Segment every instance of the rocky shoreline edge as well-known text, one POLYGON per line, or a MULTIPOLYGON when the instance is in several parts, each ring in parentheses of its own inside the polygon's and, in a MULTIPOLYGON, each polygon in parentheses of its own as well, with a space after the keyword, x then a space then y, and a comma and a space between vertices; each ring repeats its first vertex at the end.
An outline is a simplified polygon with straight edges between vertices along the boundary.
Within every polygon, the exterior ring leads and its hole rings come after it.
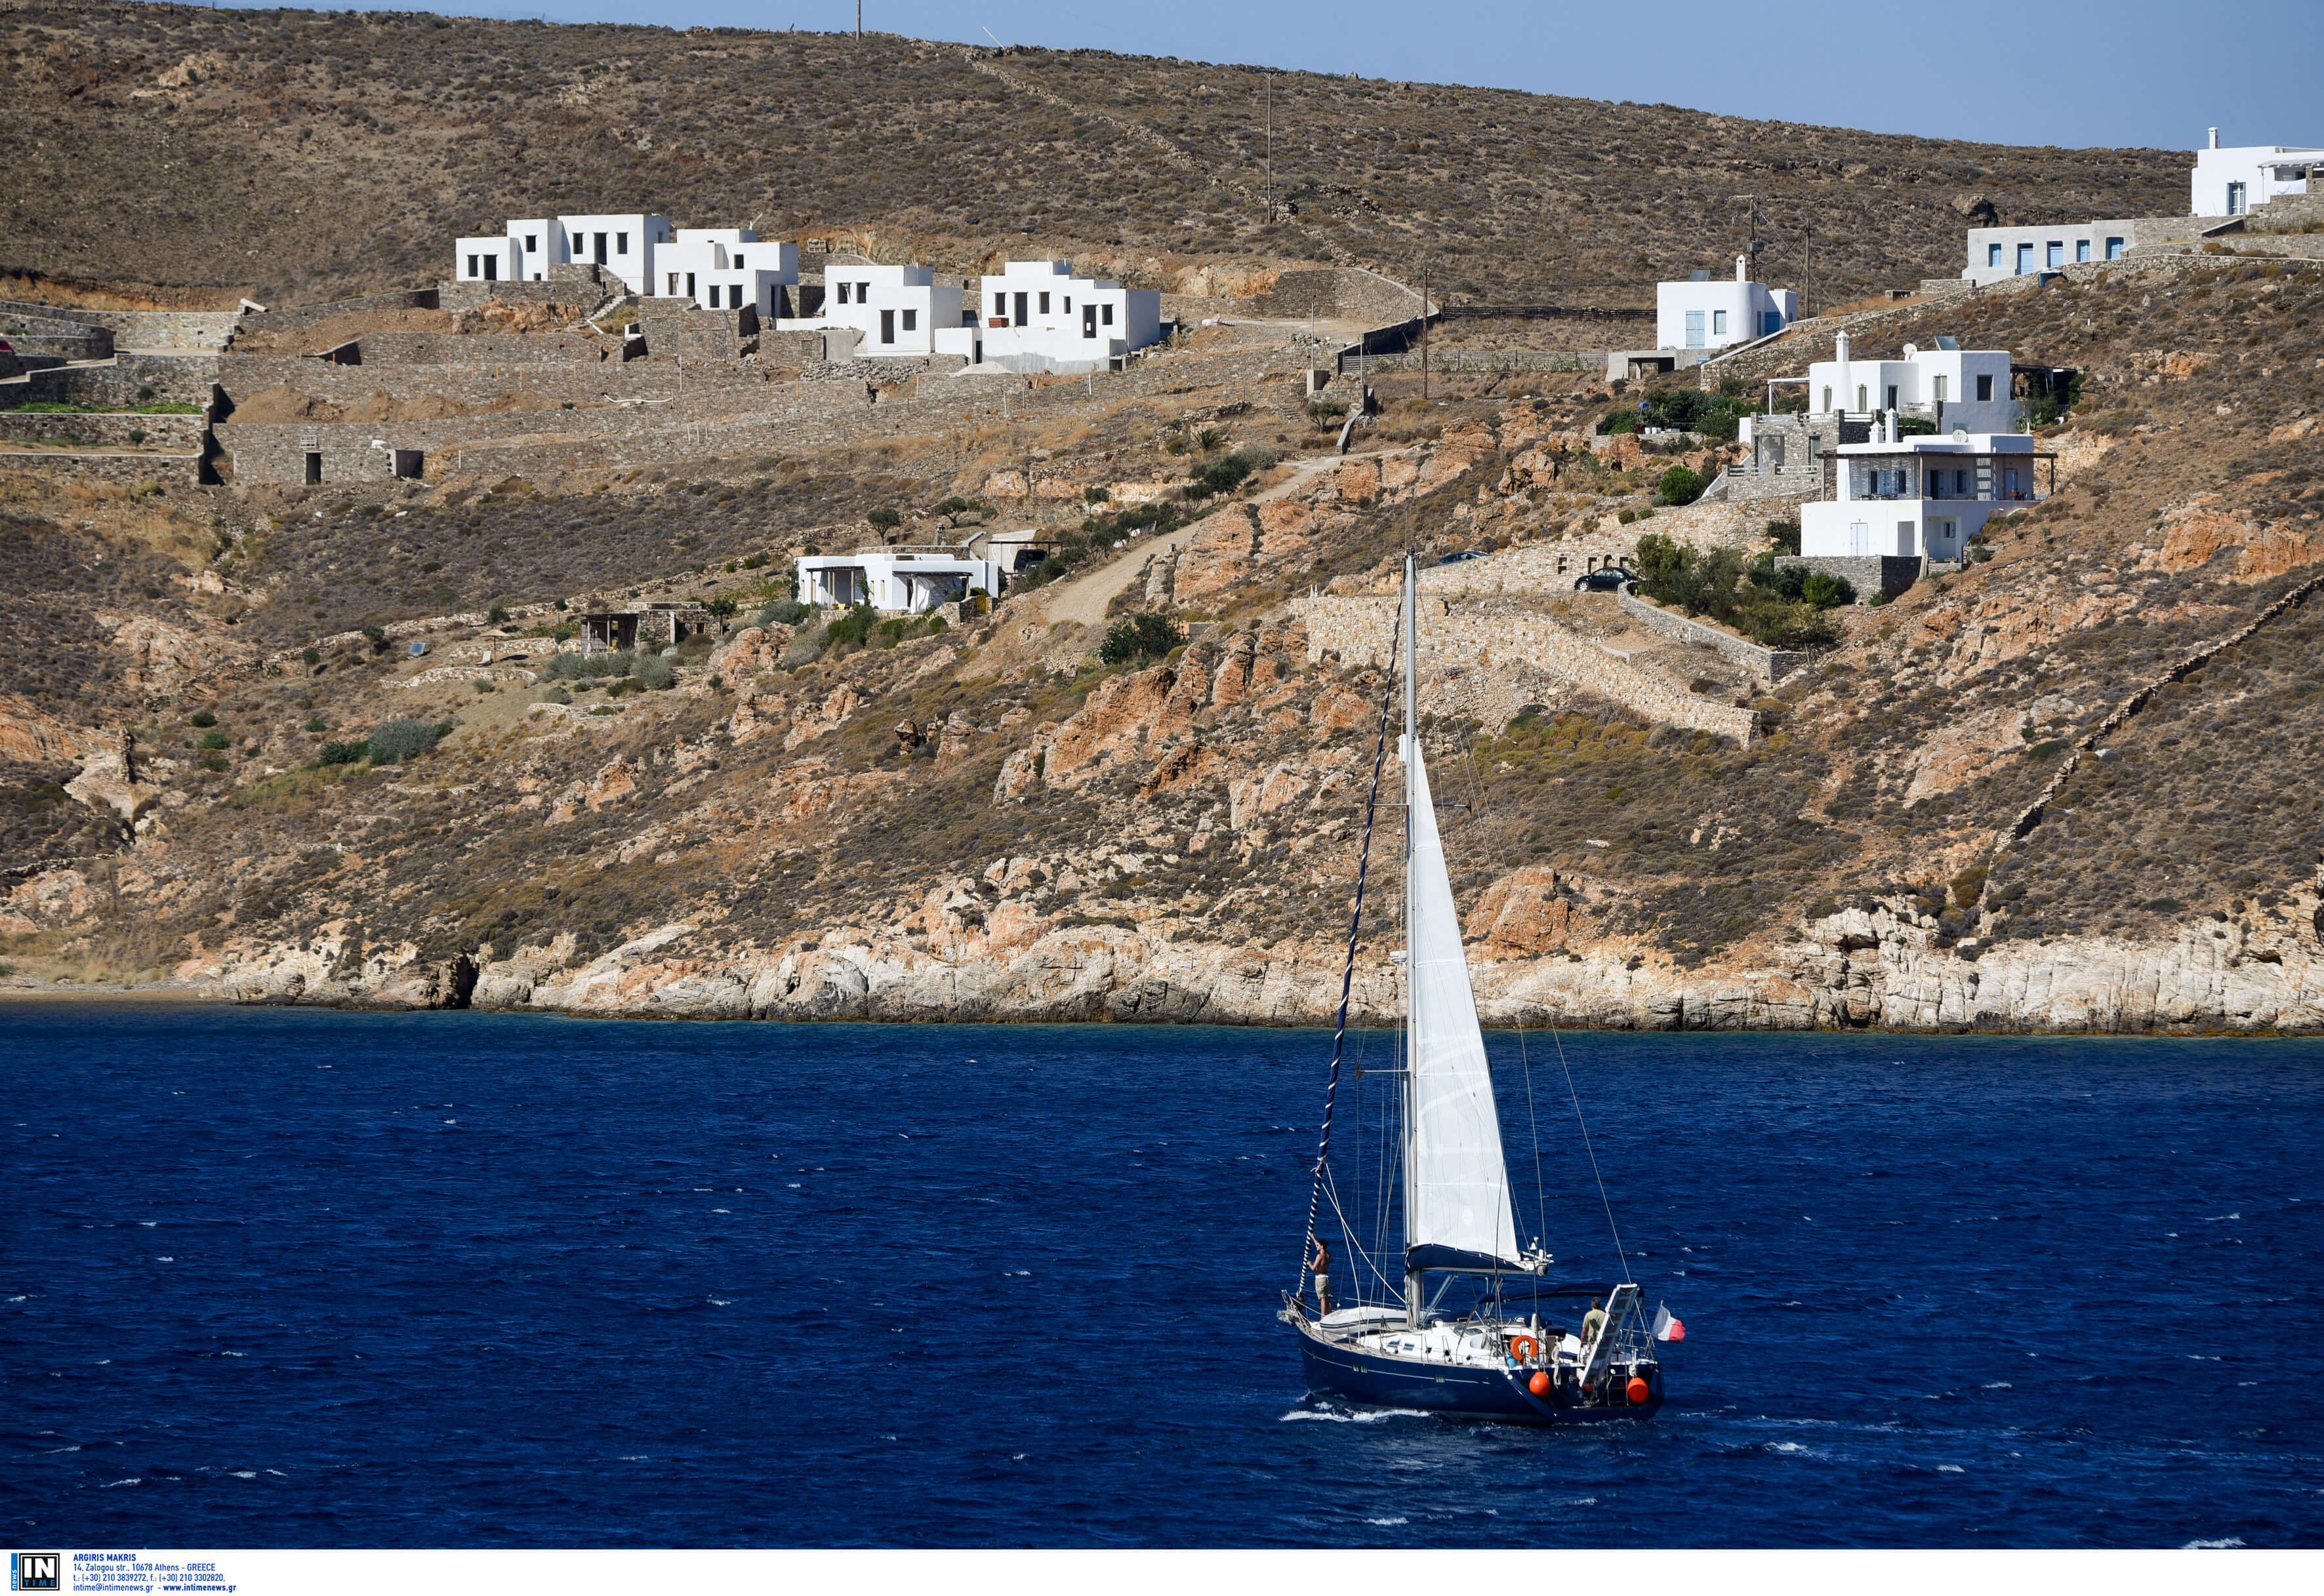
MULTIPOLYGON (((177 978, 231 1001, 401 1009, 530 1010, 606 1018, 1329 1025, 1336 1016, 1344 946, 1328 940, 1235 946, 1169 938, 1109 923, 1054 929, 1019 943, 931 947, 920 939, 843 928, 776 949, 718 946, 716 924, 677 920, 584 962, 565 936, 549 945, 428 957, 410 944, 357 954, 347 933, 326 931, 301 944, 234 945, 180 965, 177 978)), ((1993 945, 1951 944, 1932 921, 1902 906, 1849 909, 1812 924, 1803 937, 1721 965, 1683 970, 1641 949, 1497 958, 1489 944, 1471 949, 1480 1012, 1487 1026, 1645 1030, 1886 1030, 1902 1032, 2324 1034, 2324 956, 2310 931, 2318 903, 2272 924, 2194 918, 2169 943, 2083 937, 1993 945)), ((1351 1023, 1393 1024, 1398 994, 1376 961, 1366 961, 1351 992, 1351 1023)))

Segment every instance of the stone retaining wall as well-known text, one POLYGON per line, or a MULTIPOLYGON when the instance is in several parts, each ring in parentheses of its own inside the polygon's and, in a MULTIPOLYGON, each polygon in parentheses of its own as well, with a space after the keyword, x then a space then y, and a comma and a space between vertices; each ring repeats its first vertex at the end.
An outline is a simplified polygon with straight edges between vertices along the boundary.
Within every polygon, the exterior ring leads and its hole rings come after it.
POLYGON ((1282 272, 1268 291, 1239 302, 1237 309, 1244 314, 1283 319, 1316 318, 1349 319, 1384 324, 1417 317, 1423 308, 1420 292, 1374 272, 1357 267, 1331 267, 1282 272))
POLYGON ((355 340, 356 358, 345 364, 392 366, 438 364, 595 364, 619 358, 618 346, 575 334, 473 334, 400 330, 364 334, 355 340))
POLYGON ((1813 656, 1804 651, 1774 650, 1637 598, 1626 589, 1617 592, 1618 604, 1635 620, 1650 630, 1687 644, 1706 646, 1771 684, 1812 662, 1813 656))
POLYGON ((0 411, 0 449, 31 443, 62 443, 99 449, 141 447, 141 442, 127 436, 133 431, 143 433, 142 446, 161 450, 201 453, 208 418, 206 414, 65 413, 0 411))
POLYGON ((296 330, 337 316, 411 309, 438 309, 439 290, 425 288, 245 313, 240 330, 254 333, 296 330))
POLYGON ((1858 595, 1858 603, 1868 603, 1875 593, 1885 592, 1893 598, 1912 587, 1923 576, 1928 563, 1923 557, 1867 555, 1837 557, 1779 556, 1776 562, 1779 567, 1795 566, 1839 576, 1848 580, 1858 595))
MULTIPOLYGON (((1595 373, 1602 371, 1609 357, 1606 350, 1431 350, 1427 363, 1430 372, 1443 374, 1515 374, 1545 373, 1595 373)), ((1417 372, 1422 369, 1422 356, 1416 351, 1370 355, 1361 364, 1366 373, 1417 372)))
POLYGON ((121 405, 154 401, 211 404, 216 390, 219 356, 214 354, 134 351, 120 354, 108 363, 50 368, 34 374, 30 380, 30 396, 33 401, 76 401, 104 405, 121 405))
POLYGON ((14 318, 41 318, 108 333, 113 344, 128 348, 223 349, 244 314, 239 311, 124 310, 96 309, 0 300, 0 323, 14 318))
POLYGON ((10 453, 0 449, 0 473, 25 473, 48 478, 82 482, 95 481, 135 485, 149 483, 198 484, 203 480, 201 454, 176 455, 137 453, 104 454, 45 451, 10 453))
MULTIPOLYGON (((1652 721, 1750 742, 1758 726, 1756 712, 1707 700, 1674 682, 1624 661, 1544 616, 1471 613, 1449 605, 1423 616, 1416 652, 1423 671, 1526 665, 1623 706, 1652 721)), ((1290 610, 1306 624, 1311 663, 1334 653, 1344 665, 1384 666, 1397 601, 1394 597, 1323 596, 1293 601, 1290 610)), ((1432 612, 1443 602, 1431 599, 1432 612)))
POLYGON ((580 303, 585 309, 594 309, 614 287, 595 265, 566 263, 549 267, 547 281, 441 281, 435 291, 438 308, 455 313, 476 309, 492 300, 506 303, 580 303))

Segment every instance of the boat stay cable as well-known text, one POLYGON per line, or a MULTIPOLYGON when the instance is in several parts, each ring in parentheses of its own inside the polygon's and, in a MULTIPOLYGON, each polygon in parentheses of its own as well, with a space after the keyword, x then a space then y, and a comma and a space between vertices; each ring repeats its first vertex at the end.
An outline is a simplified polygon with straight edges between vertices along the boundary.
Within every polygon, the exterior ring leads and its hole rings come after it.
MULTIPOLYGON (((1324 1114, 1320 1131, 1297 1284, 1304 1292, 1308 1261, 1314 1257, 1316 1219, 1327 1166, 1336 1099, 1341 1078, 1352 982, 1361 924, 1364 895, 1381 775, 1384 769, 1386 738, 1394 692, 1395 672, 1386 672, 1370 789, 1367 799, 1366 813, 1336 1025, 1324 1114)), ((1392 660, 1401 629, 1401 611, 1392 627, 1389 652, 1392 660)))

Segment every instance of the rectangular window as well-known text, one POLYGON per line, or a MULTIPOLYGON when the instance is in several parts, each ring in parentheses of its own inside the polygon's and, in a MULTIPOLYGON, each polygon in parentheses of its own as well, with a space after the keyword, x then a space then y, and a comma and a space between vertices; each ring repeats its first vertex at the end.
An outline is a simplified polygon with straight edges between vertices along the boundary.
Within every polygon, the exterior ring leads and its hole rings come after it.
POLYGON ((721 291, 719 285, 713 283, 708 290, 708 307, 714 309, 719 308, 721 291))
POLYGON ((321 452, 311 451, 305 453, 304 468, 304 481, 309 485, 320 484, 323 480, 323 457, 321 452))
POLYGON ((676 297, 678 291, 678 273, 674 272, 667 273, 667 297, 676 297))
POLYGON ((1085 304, 1084 308, 1082 336, 1085 338, 1094 338, 1097 335, 1097 326, 1095 317, 1095 306, 1085 304))
POLYGON ((1760 330, 1762 336, 1770 336, 1782 330, 1783 319, 1781 311, 1770 309, 1762 314, 1760 330))
POLYGON ((1106 326, 1111 326, 1114 324, 1114 307, 1111 302, 1103 304, 1101 308, 1101 316, 1102 323, 1106 326))
POLYGON ((2075 258, 2078 263, 2086 263, 2091 259, 2091 241, 2086 237, 2076 241, 2075 251, 2075 258))
POLYGON ((2227 188, 2227 214, 2231 216, 2246 214, 2247 186, 2242 182, 2231 182, 2227 188))
POLYGON ((1969 494, 1969 472, 1965 468, 1955 470, 1954 480, 1955 496, 1967 498, 1969 494))
POLYGON ((841 304, 850 303, 850 285, 843 281, 836 285, 837 296, 837 302, 841 304))
POLYGON ((2065 263, 2065 252, 2062 241, 2050 241, 2045 246, 2045 264, 2048 269, 2055 269, 2061 268, 2065 263))
POLYGON ((1065 312, 1069 313, 1074 309, 1070 295, 1063 297, 1062 308, 1065 312))
POLYGON ((467 277, 473 280, 480 275, 479 255, 472 254, 467 256, 467 277))
POLYGON ((905 309, 902 312, 902 328, 907 333, 917 330, 917 309, 905 309))
POLYGON ((1999 268, 2003 263, 2004 246, 1997 243, 1988 244, 1987 263, 1988 268, 1999 268))
POLYGON ((688 272, 686 275, 686 297, 694 297, 696 292, 696 274, 688 272))
POLYGON ((607 235, 603 232, 594 234, 594 244, 595 263, 601 265, 607 263, 608 257, 606 253, 607 235))
POLYGON ((1898 385, 1891 384, 1886 387, 1885 409, 1893 410, 1898 408, 1898 385))
POLYGON ((871 284, 867 281, 860 281, 856 284, 857 295, 857 303, 862 304, 869 304, 871 284))
POLYGON ((733 268, 738 271, 746 270, 744 255, 738 253, 733 256, 733 268))
POLYGON ((2110 236, 2105 240, 2105 258, 2109 261, 2123 259, 2125 250, 2125 239, 2118 236, 2110 236))
POLYGON ((2022 243, 2017 245, 2015 274, 2028 274, 2033 271, 2034 245, 2030 243, 2022 243))
POLYGON ((1723 309, 1715 309, 1712 313, 1712 323, 1711 331, 1714 336, 1724 335, 1728 330, 1728 312, 1723 309))
POLYGON ((1932 399, 1940 404, 1945 401, 1948 396, 1948 377, 1943 374, 1937 374, 1932 377, 1932 399))
POLYGON ((1976 376, 1976 398, 1978 402, 1990 402, 1993 397, 1993 377, 1989 373, 1976 376))
POLYGON ((483 259, 484 280, 489 281, 496 281, 499 260, 497 254, 485 254, 483 259))
POLYGON ((629 235, 625 232, 618 232, 615 236, 615 254, 626 255, 628 252, 628 245, 629 235))
POLYGON ((1051 308, 1050 304, 1051 295, 1045 291, 1038 294, 1038 311, 1045 316, 1050 313, 1051 308))
POLYGON ((538 251, 537 235, 527 235, 524 239, 524 247, 529 252, 538 251))
POLYGON ((1014 324, 1019 327, 1028 326, 1028 293, 1019 292, 1014 295, 1014 324))
POLYGON ((1704 316, 1702 310, 1689 310, 1684 313, 1684 333, 1685 346, 1690 348, 1704 346, 1704 316))
POLYGON ((881 313, 881 328, 880 341, 883 344, 893 344, 895 340, 895 312, 891 309, 882 309, 881 313))

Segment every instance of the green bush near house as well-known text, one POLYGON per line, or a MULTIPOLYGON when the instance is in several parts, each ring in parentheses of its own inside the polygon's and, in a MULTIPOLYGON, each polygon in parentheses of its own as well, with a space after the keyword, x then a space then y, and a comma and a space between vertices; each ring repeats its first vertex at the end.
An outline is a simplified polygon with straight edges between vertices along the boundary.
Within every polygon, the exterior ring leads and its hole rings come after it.
POLYGON ((779 599, 769 603, 755 616, 752 623, 763 628, 773 626, 794 626, 809 615, 810 606, 794 599, 779 599))
POLYGON ((455 728, 456 722, 433 722, 404 718, 383 723, 374 730, 365 745, 369 756, 375 764, 392 764, 431 749, 455 728))
POLYGON ((872 525, 882 529, 897 527, 901 521, 901 513, 891 508, 881 507, 869 512, 865 519, 872 525))
POLYGON ((1673 466, 1665 471, 1657 480, 1656 492, 1661 502, 1674 505, 1682 505, 1692 503, 1701 496, 1707 484, 1700 474, 1684 466, 1673 466))
POLYGON ((825 649, 852 643, 860 644, 867 640, 877 623, 877 616, 869 604, 857 604, 825 626, 822 634, 825 649))
POLYGON ((675 685, 676 674, 672 663, 658 654, 643 654, 635 660, 633 675, 650 689, 665 690, 675 685))

